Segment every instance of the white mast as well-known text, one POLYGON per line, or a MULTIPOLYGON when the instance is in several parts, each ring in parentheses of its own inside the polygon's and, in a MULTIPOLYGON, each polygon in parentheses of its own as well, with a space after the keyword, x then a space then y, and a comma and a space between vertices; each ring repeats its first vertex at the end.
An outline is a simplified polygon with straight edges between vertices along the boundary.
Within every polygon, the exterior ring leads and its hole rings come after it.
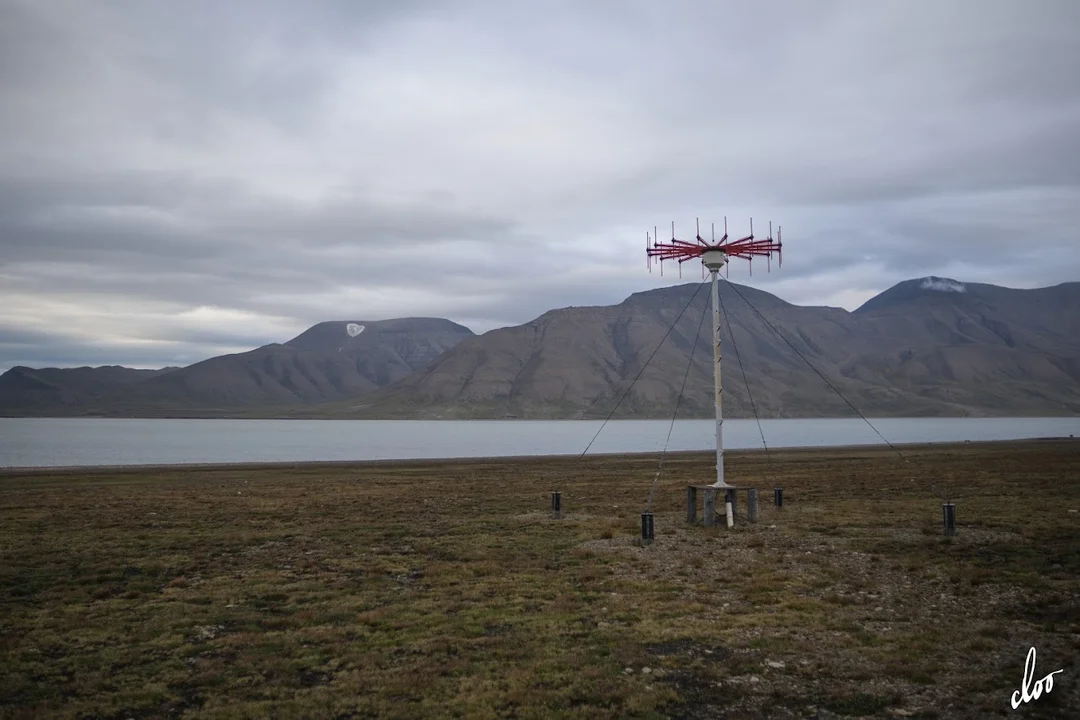
POLYGON ((732 487, 725 482, 724 477, 723 418, 722 406, 721 341, 721 330, 718 283, 718 272, 728 261, 727 255, 722 251, 709 249, 702 253, 702 263, 709 270, 711 277, 711 284, 713 319, 714 363, 716 437, 716 465, 717 479, 713 486, 724 488, 732 487))
MULTIPOLYGON (((715 230, 712 243, 707 243, 700 235, 700 226, 694 242, 676 240, 673 221, 671 242, 657 242, 655 226, 652 238, 646 232, 646 247, 647 265, 651 270, 651 260, 656 257, 661 263, 664 259, 675 260, 681 263, 700 256, 703 266, 710 271, 713 315, 716 436, 716 482, 706 490, 706 506, 711 507, 712 488, 725 490, 726 519, 728 528, 733 526, 733 504, 736 487, 725 482, 724 469, 721 357, 721 334, 718 274, 732 256, 751 261, 754 255, 771 259, 773 251, 777 253, 778 262, 782 256, 782 244, 778 227, 776 241, 772 237, 772 223, 770 222, 769 236, 762 239, 754 239, 752 217, 750 221, 750 235, 736 240, 728 240, 726 217, 724 234, 719 243, 715 239, 715 230)), ((707 519, 707 524, 712 525, 711 519, 707 519)))

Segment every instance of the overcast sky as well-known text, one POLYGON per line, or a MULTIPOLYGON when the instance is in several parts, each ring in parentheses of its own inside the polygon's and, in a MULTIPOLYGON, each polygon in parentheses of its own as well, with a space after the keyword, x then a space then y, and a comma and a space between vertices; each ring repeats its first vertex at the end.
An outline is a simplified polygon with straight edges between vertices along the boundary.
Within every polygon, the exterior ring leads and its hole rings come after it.
POLYGON ((266 0, 123 2, 0 0, 0 368, 121 364, 137 367, 179 365, 289 339, 317 321, 444 316, 480 332, 528 321, 552 307, 617 303, 631 293, 679 281, 676 272, 645 272, 645 229, 692 236, 695 216, 743 235, 752 214, 758 236, 770 219, 784 226, 784 269, 735 263, 730 275, 794 302, 852 308, 900 280, 931 275, 1024 288, 1080 279, 1080 2, 1073 0, 666 2, 603 0, 454 2, 266 0))

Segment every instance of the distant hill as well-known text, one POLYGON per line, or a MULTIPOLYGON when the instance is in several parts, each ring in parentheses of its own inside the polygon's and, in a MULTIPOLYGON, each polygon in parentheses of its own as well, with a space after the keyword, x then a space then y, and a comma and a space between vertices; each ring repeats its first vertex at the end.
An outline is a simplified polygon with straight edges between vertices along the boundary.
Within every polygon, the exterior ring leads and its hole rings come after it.
POLYGON ((847 374, 882 379, 895 387, 926 398, 964 405, 992 414, 1080 413, 1076 398, 1080 389, 1080 283, 1067 283, 1052 287, 1024 290, 938 278, 926 278, 899 283, 854 311, 863 342, 857 362, 844 368, 847 374))
MULTIPOLYGON (((817 373, 823 375, 865 414, 895 416, 1080 414, 1080 282, 1035 290, 1016 290, 929 277, 897 284, 852 313, 838 308, 796 306, 754 288, 721 282, 720 295, 728 314, 722 329, 725 410, 729 417, 748 417, 754 405, 765 418, 852 415, 851 409, 817 373), (778 338, 762 316, 784 335, 778 338)), ((521 326, 497 330, 467 340, 446 353, 428 371, 356 401, 298 410, 299 414, 362 417, 605 417, 698 287, 696 283, 638 293, 616 306, 557 309, 521 326)), ((698 341, 680 410, 681 417, 712 416, 712 333, 708 307, 708 292, 703 289, 616 412, 616 417, 664 417, 672 413, 692 346, 698 341)))
MULTIPOLYGON (((107 368, 65 370, 16 368, 0 377, 0 415, 65 415, 403 418, 550 418, 605 417, 640 373, 615 417, 671 417, 692 354, 679 417, 712 417, 712 324, 708 289, 703 287, 646 368, 641 369, 699 286, 697 282, 636 293, 617 305, 554 309, 525 324, 478 335, 448 320, 428 318, 320 323, 285 343, 210 359, 185 368, 148 371, 107 368)), ((933 277, 901 282, 851 312, 838 308, 796 306, 762 290, 721 282, 725 416, 800 417, 851 416, 853 410, 828 385, 836 387, 867 416, 1080 415, 1080 282, 1024 291, 933 277)))
MULTIPOLYGON (((149 373, 127 382, 105 382, 91 392, 86 389, 91 384, 74 370, 51 369, 32 373, 47 373, 53 388, 49 394, 28 392, 26 380, 10 383, 24 389, 9 393, 5 382, 15 369, 0 377, 0 415, 47 415, 51 414, 220 416, 238 412, 331 401, 362 394, 384 387, 424 367, 466 337, 474 336, 471 330, 448 320, 432 318, 406 318, 380 321, 340 321, 320 323, 284 344, 271 344, 248 352, 215 357, 184 368, 149 373)), ((106 377, 98 368, 95 377, 106 377)))
POLYGON ((157 370, 132 369, 118 366, 86 367, 64 369, 52 368, 36 369, 18 366, 0 376, 0 415, 39 414, 38 410, 47 410, 59 414, 66 414, 92 404, 111 392, 172 371, 178 368, 168 368, 157 370))

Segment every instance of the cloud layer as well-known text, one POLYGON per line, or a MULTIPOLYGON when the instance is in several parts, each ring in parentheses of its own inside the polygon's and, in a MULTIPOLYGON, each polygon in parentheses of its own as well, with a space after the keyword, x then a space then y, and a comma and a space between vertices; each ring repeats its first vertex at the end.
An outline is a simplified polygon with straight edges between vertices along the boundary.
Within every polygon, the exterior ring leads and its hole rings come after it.
POLYGON ((782 273, 754 272, 753 283, 793 302, 855 306, 899 280, 932 275, 1025 288, 1080 279, 1080 83, 1073 68, 1080 67, 1080 4, 1067 0, 1022 4, 1008 1, 755 3, 639 2, 211 2, 118 4, 0 0, 0 370, 16 365, 175 365, 284 340, 323 319, 445 316, 479 331, 529 320, 553 307, 610 303, 677 277, 644 274, 644 231, 676 219, 678 235, 692 234, 693 220, 728 222, 733 232, 782 221, 787 252, 782 273))

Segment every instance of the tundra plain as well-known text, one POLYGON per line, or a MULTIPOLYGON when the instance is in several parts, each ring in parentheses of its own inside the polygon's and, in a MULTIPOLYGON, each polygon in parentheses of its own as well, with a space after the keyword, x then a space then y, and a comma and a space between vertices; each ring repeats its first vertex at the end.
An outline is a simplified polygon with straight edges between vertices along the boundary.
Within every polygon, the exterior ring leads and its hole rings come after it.
POLYGON ((1051 691, 1021 706, 1024 717, 1080 717, 1080 441, 1047 441, 983 444, 728 453, 729 480, 760 489, 760 521, 748 523, 742 493, 734 529, 686 524, 686 485, 712 481, 714 459, 709 453, 668 454, 654 488, 659 459, 652 455, 248 466, 0 470, 0 605, 3 609, 0 716, 82 718, 211 717, 741 718, 868 717, 977 718, 1014 716, 1009 697, 1021 687, 1028 648, 1037 647, 1035 679, 1060 668, 1051 691), (956 499, 957 534, 944 537, 937 490, 956 499), (640 546, 638 521, 652 491, 656 542, 640 546), (549 496, 561 490, 565 518, 551 520, 549 496), (784 508, 772 506, 772 487, 784 486, 784 508))

